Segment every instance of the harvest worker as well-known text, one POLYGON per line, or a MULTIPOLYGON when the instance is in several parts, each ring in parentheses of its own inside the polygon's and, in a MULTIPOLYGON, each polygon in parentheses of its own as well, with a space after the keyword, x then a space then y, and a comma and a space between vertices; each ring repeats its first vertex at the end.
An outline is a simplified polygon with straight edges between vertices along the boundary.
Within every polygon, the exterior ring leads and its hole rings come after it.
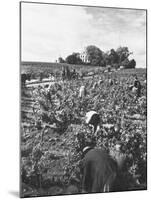
POLYGON ((83 193, 87 192, 85 193, 108 192, 113 191, 112 187, 113 187, 118 171, 117 163, 106 152, 100 149, 89 149, 91 150, 87 151, 82 161, 82 169, 83 173, 82 184, 82 191, 83 193))
POLYGON ((86 113, 86 124, 88 124, 93 127, 94 134, 96 132, 99 127, 100 119, 100 118, 99 114, 95 111, 90 111, 86 113))
POLYGON ((86 87, 83 85, 82 85, 79 90, 79 97, 82 98, 86 96, 86 87))
POLYGON ((82 153, 83 149, 88 146, 92 148, 94 148, 96 146, 97 138, 97 134, 96 134, 99 127, 100 119, 99 114, 95 111, 91 111, 87 112, 83 122, 76 134, 77 145, 76 146, 77 151, 82 153))
POLYGON ((99 149, 94 149, 87 147, 84 148, 84 157, 82 161, 83 178, 82 183, 82 188, 84 193, 87 192, 91 193, 92 192, 104 192, 117 191, 121 191, 128 190, 131 186, 136 184, 132 177, 129 175, 128 170, 128 166, 129 162, 128 157, 125 153, 123 153, 121 149, 122 145, 120 142, 117 142, 112 152, 110 152, 110 156, 105 150, 99 149))
POLYGON ((140 97, 141 93, 141 84, 136 75, 135 76, 134 83, 134 87, 137 88, 136 95, 137 93, 137 97, 140 97))

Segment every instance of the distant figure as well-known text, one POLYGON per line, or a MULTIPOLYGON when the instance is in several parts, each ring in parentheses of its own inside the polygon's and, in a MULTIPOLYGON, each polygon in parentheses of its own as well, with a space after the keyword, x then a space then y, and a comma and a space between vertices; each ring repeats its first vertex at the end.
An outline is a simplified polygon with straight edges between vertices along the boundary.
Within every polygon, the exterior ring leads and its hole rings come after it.
POLYGON ((40 72, 39 77, 39 78, 40 83, 43 79, 43 74, 44 73, 40 72))
POLYGON ((135 84, 133 84, 136 89, 137 87, 136 93, 138 98, 139 97, 141 96, 141 84, 137 77, 138 76, 135 76, 134 83, 135 84))
POLYGON ((86 90, 85 86, 81 86, 79 90, 79 97, 82 98, 86 96, 86 90))
POLYGON ((76 77, 76 71, 77 70, 73 69, 72 74, 72 78, 75 79, 76 77))
POLYGON ((29 82, 31 78, 31 74, 27 73, 28 74, 24 73, 22 74, 21 75, 21 85, 24 87, 27 79, 29 82))
POLYGON ((112 86, 113 84, 113 80, 110 78, 108 81, 109 85, 112 86))

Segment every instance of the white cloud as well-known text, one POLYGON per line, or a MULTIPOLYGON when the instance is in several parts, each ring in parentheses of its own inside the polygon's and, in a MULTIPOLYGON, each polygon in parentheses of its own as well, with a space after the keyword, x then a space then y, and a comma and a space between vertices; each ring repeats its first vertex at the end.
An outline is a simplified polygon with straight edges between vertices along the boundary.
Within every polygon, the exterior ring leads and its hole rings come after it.
POLYGON ((83 42, 82 38, 88 35, 85 31, 84 27, 87 27, 87 29, 91 29, 89 24, 89 20, 90 16, 86 14, 83 8, 77 7, 72 7, 68 6, 68 7, 63 6, 38 4, 23 4, 22 11, 22 50, 23 60, 28 59, 28 60, 32 59, 33 60, 39 56, 39 60, 46 60, 48 61, 56 59, 60 55, 65 56, 75 51, 79 50, 83 47, 83 42), (29 51, 31 52, 31 56, 29 58, 29 51), (41 54, 43 51, 43 57, 41 54), (27 56, 28 53, 28 58, 27 56))
POLYGON ((115 49, 119 46, 128 46, 130 50, 134 52, 133 56, 136 60, 139 66, 145 66, 146 58, 146 47, 145 45, 146 41, 145 22, 146 24, 145 12, 138 10, 131 10, 99 8, 89 8, 73 6, 64 6, 56 5, 23 3, 22 6, 22 60, 43 61, 52 61, 56 60, 60 56, 65 57, 73 52, 80 51, 86 46, 92 44, 97 45, 101 49, 105 51, 115 47, 115 49))

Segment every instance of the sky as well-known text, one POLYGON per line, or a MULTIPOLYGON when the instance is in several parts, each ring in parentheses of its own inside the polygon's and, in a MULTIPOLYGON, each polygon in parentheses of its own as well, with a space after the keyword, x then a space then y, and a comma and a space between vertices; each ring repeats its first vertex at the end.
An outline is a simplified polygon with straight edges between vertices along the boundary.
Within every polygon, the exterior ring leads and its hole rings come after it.
POLYGON ((120 46, 127 46, 132 53, 130 59, 135 58, 138 67, 146 67, 146 14, 145 10, 120 9, 114 8, 70 6, 48 4, 22 3, 21 6, 21 61, 28 61, 55 62, 60 56, 65 59, 66 57, 74 52, 82 52, 87 45, 94 45, 98 47, 103 51, 107 51, 113 48, 116 49, 120 46))

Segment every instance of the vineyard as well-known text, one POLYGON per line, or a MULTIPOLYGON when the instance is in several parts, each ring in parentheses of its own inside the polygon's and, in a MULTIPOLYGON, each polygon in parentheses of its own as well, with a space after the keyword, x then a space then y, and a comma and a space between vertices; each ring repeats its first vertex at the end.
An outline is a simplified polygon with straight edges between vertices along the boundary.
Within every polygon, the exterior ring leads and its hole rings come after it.
MULTIPOLYGON (((146 78, 146 69, 135 69, 131 70, 124 70, 106 73, 98 72, 92 77, 88 77, 81 79, 73 80, 55 81, 49 85, 44 85, 25 87, 21 88, 21 191, 22 197, 40 196, 68 194, 81 193, 81 179, 82 175, 80 169, 81 155, 83 147, 87 145, 92 144, 94 148, 104 148, 109 152, 113 149, 118 140, 123 144, 123 152, 131 158, 127 166, 128 176, 137 178, 138 188, 134 187, 129 184, 128 190, 146 189, 147 185, 147 127, 147 101, 146 99, 147 87, 145 82, 146 78), (100 129, 95 136, 91 134, 91 130, 85 123, 85 113, 91 110, 98 111, 100 118, 100 129), (141 83, 141 96, 137 97, 135 93, 128 88, 133 82, 133 74, 137 74, 138 78, 141 83), (79 90, 81 86, 85 86, 86 92, 85 97, 79 97, 79 90), (113 80, 112 84, 109 80, 113 80), (95 84, 101 81, 100 84, 95 84)), ((34 74, 36 70, 31 72, 34 74)), ((48 73, 46 70, 44 74, 48 73)))

